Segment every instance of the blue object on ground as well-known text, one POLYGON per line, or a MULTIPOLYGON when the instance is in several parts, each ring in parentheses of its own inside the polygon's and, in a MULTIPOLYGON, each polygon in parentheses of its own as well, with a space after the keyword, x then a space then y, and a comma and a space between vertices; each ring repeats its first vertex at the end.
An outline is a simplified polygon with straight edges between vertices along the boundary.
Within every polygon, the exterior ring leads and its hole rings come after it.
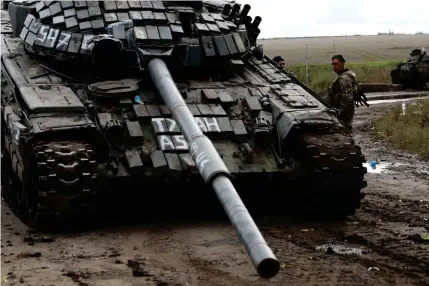
POLYGON ((134 99, 135 101, 136 102, 140 104, 144 104, 139 95, 136 95, 134 99))

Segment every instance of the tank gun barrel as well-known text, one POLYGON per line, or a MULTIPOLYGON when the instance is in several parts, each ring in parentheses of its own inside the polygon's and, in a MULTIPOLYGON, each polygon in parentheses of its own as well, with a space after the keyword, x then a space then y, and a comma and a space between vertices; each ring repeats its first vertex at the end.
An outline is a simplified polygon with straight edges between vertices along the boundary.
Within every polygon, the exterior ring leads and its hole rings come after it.
POLYGON ((230 179, 230 173, 210 140, 202 132, 196 123, 194 118, 173 80, 171 75, 165 63, 160 59, 153 59, 148 64, 147 69, 155 85, 158 92, 177 123, 189 146, 190 154, 195 162, 199 172, 207 184, 211 184, 220 202, 240 237, 242 242, 245 246, 258 274, 262 277, 267 278, 272 278, 277 274, 280 268, 280 264, 266 242, 235 189, 230 179))

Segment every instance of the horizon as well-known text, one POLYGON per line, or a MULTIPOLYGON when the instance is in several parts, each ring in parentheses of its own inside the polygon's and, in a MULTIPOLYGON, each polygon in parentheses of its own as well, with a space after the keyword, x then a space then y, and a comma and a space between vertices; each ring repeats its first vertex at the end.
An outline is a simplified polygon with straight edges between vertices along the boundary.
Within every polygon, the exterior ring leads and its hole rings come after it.
POLYGON ((259 27, 261 31, 258 39, 309 37, 335 37, 347 35, 377 35, 378 33, 411 34, 421 33, 429 34, 429 18, 427 14, 425 0, 416 0, 411 5, 407 5, 405 10, 402 5, 392 5, 391 1, 385 0, 374 1, 370 0, 358 0, 350 3, 337 0, 313 1, 309 2, 299 1, 289 2, 277 0, 235 0, 242 5, 247 4, 251 6, 249 14, 253 19, 257 16, 261 17, 262 21, 259 27))
POLYGON ((291 2, 276 0, 234 0, 241 5, 247 4, 251 6, 249 14, 253 19, 257 16, 261 17, 262 21, 259 27, 261 31, 259 38, 261 40, 299 38, 338 37, 390 35, 429 35, 429 18, 425 9, 420 8, 425 6, 424 0, 417 0, 404 11, 402 7, 393 5, 387 0, 358 0, 352 3, 344 2, 337 0, 312 1, 311 3, 301 1, 291 2), (341 10, 348 11, 353 10, 353 13, 341 13, 341 10), (312 9, 307 9, 310 3, 312 9))
MULTIPOLYGON (((291 39, 312 38, 327 38, 348 37, 360 37, 375 36, 379 37, 384 36, 391 36, 389 37, 396 36, 429 36, 429 33, 425 33, 420 32, 416 33, 404 33, 398 34, 394 33, 392 34, 386 33, 372 34, 352 35, 342 35, 328 36, 324 35, 320 36, 302 36, 286 37, 288 36, 282 37, 276 37, 264 38, 258 37, 258 40, 270 40, 287 39, 291 39)), ((429 41, 428 44, 429 46, 429 41)))

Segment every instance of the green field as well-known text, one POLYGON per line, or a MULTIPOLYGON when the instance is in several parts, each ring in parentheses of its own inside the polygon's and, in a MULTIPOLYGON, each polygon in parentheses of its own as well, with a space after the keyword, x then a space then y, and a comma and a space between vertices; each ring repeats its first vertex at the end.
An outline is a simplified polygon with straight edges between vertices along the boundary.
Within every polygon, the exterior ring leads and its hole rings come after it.
POLYGON ((287 62, 287 68, 295 73, 302 82, 307 83, 306 70, 306 48, 307 46, 308 64, 308 85, 318 92, 324 92, 336 76, 331 69, 330 63, 332 55, 337 54, 343 54, 346 60, 346 66, 356 73, 358 82, 373 83, 391 83, 390 71, 395 68, 398 63, 407 59, 412 49, 424 47, 426 51, 429 51, 429 35, 391 35, 369 36, 329 37, 305 38, 292 38, 259 40, 258 43, 264 45, 264 52, 271 58, 278 55, 282 56, 287 62))
POLYGON ((429 159, 429 99, 420 100, 416 105, 407 105, 406 112, 403 116, 401 106, 397 107, 376 123, 375 134, 376 138, 381 139, 387 139, 397 148, 404 149, 410 151, 415 152, 425 159, 429 159))
MULTIPOLYGON (((399 61, 382 61, 380 62, 352 63, 346 66, 356 73, 357 81, 363 83, 391 83, 390 75, 390 71, 395 68, 399 61)), ((330 65, 309 65, 308 70, 308 85, 317 92, 324 92, 334 79, 335 75, 330 65)), ((296 65, 294 66, 289 66, 288 69, 294 72, 298 79, 304 83, 307 83, 306 72, 306 65, 296 65)))
POLYGON ((422 34, 420 35, 390 35, 368 36, 323 37, 305 38, 263 39, 258 40, 258 44, 263 44, 265 53, 271 58, 278 55, 283 56, 288 65, 294 65, 305 64, 306 60, 306 44, 308 53, 308 64, 329 64, 333 54, 343 54, 347 62, 355 63, 405 60, 409 55, 412 49, 424 47, 429 52, 429 34, 422 34))

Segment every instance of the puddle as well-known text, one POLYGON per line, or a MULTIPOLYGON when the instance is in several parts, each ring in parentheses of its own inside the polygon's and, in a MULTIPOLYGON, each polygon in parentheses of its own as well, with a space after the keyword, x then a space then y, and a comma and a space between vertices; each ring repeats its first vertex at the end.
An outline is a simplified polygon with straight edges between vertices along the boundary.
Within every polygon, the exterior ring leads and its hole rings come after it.
POLYGON ((316 250, 318 250, 326 252, 333 252, 337 254, 346 255, 362 255, 367 253, 368 251, 365 249, 357 248, 344 245, 332 244, 323 244, 325 245, 315 246, 316 250))
POLYGON ((367 173, 374 173, 378 174, 383 173, 389 173, 389 171, 388 167, 393 165, 392 163, 384 162, 379 162, 373 167, 371 166, 371 162, 365 162, 367 163, 363 163, 363 166, 367 168, 367 173))
POLYGON ((412 97, 414 98, 410 98, 394 99, 383 99, 379 100, 369 101, 367 102, 371 105, 374 105, 386 103, 405 102, 403 101, 418 100, 427 98, 425 97, 412 97))
POLYGON ((419 164, 401 163, 379 162, 373 167, 370 162, 365 162, 367 163, 363 163, 363 166, 367 168, 367 173, 373 173, 377 174, 384 173, 399 173, 404 172, 404 169, 410 170, 411 169, 415 174, 429 175, 429 166, 427 166, 419 164))

